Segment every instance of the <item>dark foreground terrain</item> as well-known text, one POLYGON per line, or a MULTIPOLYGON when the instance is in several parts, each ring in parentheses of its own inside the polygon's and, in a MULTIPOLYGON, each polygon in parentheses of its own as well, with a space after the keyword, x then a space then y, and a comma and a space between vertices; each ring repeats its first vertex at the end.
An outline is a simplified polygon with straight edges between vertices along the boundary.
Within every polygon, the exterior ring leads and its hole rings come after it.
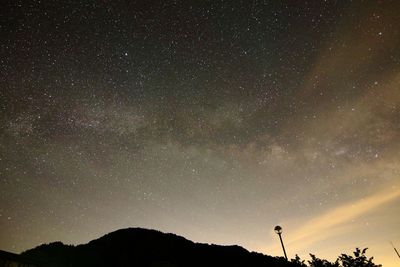
POLYGON ((281 258, 273 257, 254 252, 250 252, 243 248, 238 246, 223 246, 195 243, 184 238, 173 234, 167 234, 157 231, 138 228, 128 228, 119 230, 108 234, 98 239, 91 241, 86 244, 75 246, 65 245, 59 242, 42 245, 22 253, 23 256, 45 263, 48 266, 97 266, 112 266, 116 267, 121 266, 231 266, 272 266, 276 267, 283 266, 298 266, 297 264, 288 262, 281 258))
POLYGON ((311 259, 306 262, 297 256, 288 262, 282 257, 274 257, 254 252, 250 252, 239 246, 225 246, 195 243, 175 234, 168 234, 158 231, 139 228, 129 228, 115 231, 100 238, 78 246, 66 245, 60 242, 45 244, 24 252, 20 255, 3 252, 3 262, 0 252, 0 267, 9 266, 9 262, 24 264, 24 266, 41 267, 88 267, 92 266, 100 267, 105 266, 110 267, 143 266, 148 267, 179 266, 204 266, 255 267, 259 266, 268 267, 381 267, 381 265, 373 263, 373 257, 366 257, 367 248, 362 249, 356 248, 352 255, 343 254, 339 255, 336 261, 332 262, 322 259, 310 254, 311 259))

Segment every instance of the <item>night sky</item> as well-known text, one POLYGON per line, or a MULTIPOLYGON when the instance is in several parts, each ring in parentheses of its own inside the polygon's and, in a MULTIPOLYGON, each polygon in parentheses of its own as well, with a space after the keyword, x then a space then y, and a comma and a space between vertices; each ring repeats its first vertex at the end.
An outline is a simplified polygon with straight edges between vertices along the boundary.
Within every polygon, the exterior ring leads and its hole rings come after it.
POLYGON ((2 3, 0 16, 0 249, 19 252, 43 243, 59 240, 69 244, 83 243, 120 228, 145 227, 178 234, 197 242, 241 245, 248 249, 272 255, 282 255, 278 237, 272 230, 275 225, 281 225, 288 255, 307 258, 309 252, 333 260, 341 253, 351 253, 355 247, 369 247, 368 254, 386 266, 397 266, 398 259, 389 242, 400 245, 400 1, 268 1, 264 0, 164 1, 43 1, 15 0, 2 3))

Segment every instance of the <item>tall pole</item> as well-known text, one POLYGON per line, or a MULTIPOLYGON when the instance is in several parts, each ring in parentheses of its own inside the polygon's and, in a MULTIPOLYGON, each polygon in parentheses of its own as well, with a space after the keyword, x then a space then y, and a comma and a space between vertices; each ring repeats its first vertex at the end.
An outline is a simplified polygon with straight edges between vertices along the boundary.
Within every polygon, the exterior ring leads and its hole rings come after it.
POLYGON ((283 242, 281 235, 281 233, 278 233, 282 247, 284 254, 284 255, 286 259, 287 260, 288 260, 287 256, 283 242))
POLYGON ((286 260, 288 260, 285 248, 283 242, 281 235, 282 233, 282 227, 278 225, 276 226, 275 226, 274 230, 279 236, 282 247, 286 260))
POLYGON ((393 243, 391 241, 391 244, 393 248, 400 259, 400 255, 393 243))

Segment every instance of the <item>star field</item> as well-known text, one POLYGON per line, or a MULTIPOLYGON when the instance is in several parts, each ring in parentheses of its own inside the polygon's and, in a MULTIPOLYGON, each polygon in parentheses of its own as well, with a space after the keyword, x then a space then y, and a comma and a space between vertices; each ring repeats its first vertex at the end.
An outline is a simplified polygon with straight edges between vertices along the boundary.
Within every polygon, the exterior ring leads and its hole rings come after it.
POLYGON ((119 228, 140 226, 175 233, 199 242, 241 245, 248 249, 274 255, 282 255, 273 227, 281 224, 289 256, 315 254, 329 259, 363 246, 384 266, 394 266, 397 259, 388 240, 400 245, 400 101, 400 6, 396 1, 109 1, 7 1, 0 12, 0 249, 20 252, 42 243, 59 240, 73 244, 83 243, 119 228))

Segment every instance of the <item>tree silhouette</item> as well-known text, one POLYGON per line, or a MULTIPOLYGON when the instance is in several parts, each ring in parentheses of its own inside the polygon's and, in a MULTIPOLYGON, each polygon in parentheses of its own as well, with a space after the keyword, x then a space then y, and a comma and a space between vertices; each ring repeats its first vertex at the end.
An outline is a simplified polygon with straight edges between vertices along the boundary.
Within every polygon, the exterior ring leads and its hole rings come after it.
POLYGON ((372 262, 373 257, 369 258, 365 255, 368 248, 362 249, 357 248, 353 253, 354 255, 341 254, 334 263, 327 260, 319 258, 312 254, 310 254, 311 260, 308 261, 308 265, 296 254, 295 258, 291 260, 291 264, 292 263, 300 267, 308 267, 306 266, 313 267, 379 267, 383 266, 372 262))
POLYGON ((320 259, 315 256, 316 255, 310 254, 311 259, 312 260, 308 261, 310 267, 339 267, 339 263, 337 259, 334 263, 328 261, 324 259, 320 259))
POLYGON ((299 254, 296 254, 294 259, 291 259, 291 262, 299 266, 300 267, 305 267, 308 265, 306 265, 304 260, 300 260, 302 259, 297 255, 299 254))
POLYGON ((363 248, 365 249, 361 250, 359 248, 355 248, 357 249, 353 252, 354 256, 343 254, 338 258, 339 261, 343 267, 379 267, 383 266, 378 264, 372 263, 373 257, 369 258, 366 257, 366 252, 368 248, 363 248))

